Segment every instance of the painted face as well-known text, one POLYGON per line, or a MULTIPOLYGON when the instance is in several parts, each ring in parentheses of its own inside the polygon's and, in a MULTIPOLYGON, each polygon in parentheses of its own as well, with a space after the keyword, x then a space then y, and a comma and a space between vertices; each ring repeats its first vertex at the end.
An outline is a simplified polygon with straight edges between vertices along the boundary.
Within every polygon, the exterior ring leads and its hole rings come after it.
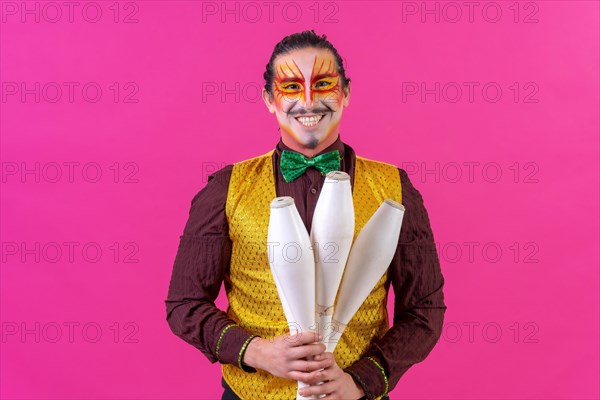
POLYGON ((288 135, 303 147, 314 149, 321 143, 328 141, 332 142, 339 132, 339 124, 343 109, 348 104, 349 94, 344 92, 333 54, 326 49, 305 48, 281 55, 276 58, 274 63, 275 73, 273 88, 273 100, 268 105, 271 112, 275 113, 283 135, 288 135))

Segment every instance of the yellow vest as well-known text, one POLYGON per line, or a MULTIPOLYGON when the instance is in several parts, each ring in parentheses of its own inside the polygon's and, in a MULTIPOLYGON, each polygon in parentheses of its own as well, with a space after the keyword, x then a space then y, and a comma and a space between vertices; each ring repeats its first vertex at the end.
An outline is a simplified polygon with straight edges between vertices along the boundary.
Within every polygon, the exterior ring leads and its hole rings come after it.
MULTIPOLYGON (((229 234, 233 243, 230 267, 231 286, 227 289, 228 305, 227 313, 238 325, 266 339, 289 333, 288 327, 268 262, 267 239, 271 200, 277 198, 271 152, 234 164, 228 190, 226 205, 226 214, 229 225, 229 234)), ((335 359, 342 370, 362 358, 372 340, 382 337, 389 328, 387 305, 388 272, 386 272, 347 326, 334 352, 335 359)), ((353 196, 355 215, 355 228, 354 239, 385 199, 389 198, 401 203, 401 186, 398 168, 393 165, 356 156, 353 196)), ((276 377, 260 369, 253 373, 246 373, 234 364, 222 364, 223 379, 242 400, 265 399, 276 399, 290 400, 296 398, 297 385, 295 381, 276 377)))

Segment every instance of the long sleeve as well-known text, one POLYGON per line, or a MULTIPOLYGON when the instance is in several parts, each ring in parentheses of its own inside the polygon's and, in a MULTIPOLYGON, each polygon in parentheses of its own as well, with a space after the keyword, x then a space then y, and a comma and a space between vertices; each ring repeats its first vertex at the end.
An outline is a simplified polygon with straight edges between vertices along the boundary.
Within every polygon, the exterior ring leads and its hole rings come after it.
POLYGON ((228 273, 232 246, 228 231, 228 226, 225 211, 228 184, 233 166, 229 165, 210 176, 207 185, 193 198, 187 222, 180 240, 172 272, 166 304, 167 321, 174 334, 198 349, 213 363, 217 361, 236 365, 248 372, 256 372, 253 368, 244 365, 240 362, 246 340, 252 337, 251 333, 236 325, 225 312, 216 307, 215 302, 224 279, 228 273))
POLYGON ((386 378, 389 392, 393 389, 404 374, 411 366, 425 359, 438 341, 441 334, 446 307, 444 301, 443 288, 444 282, 427 211, 420 193, 412 184, 404 170, 399 169, 402 187, 402 203, 406 207, 398 246, 390 267, 390 275, 395 295, 393 325, 382 338, 373 342, 364 356, 355 363, 346 369, 361 386, 369 399, 382 395, 386 390, 386 378))

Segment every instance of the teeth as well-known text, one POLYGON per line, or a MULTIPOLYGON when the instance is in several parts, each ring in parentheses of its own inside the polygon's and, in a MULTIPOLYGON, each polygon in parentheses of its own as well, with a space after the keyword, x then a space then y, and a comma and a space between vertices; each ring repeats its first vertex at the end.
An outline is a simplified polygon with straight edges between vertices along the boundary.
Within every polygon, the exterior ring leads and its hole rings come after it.
POLYGON ((315 125, 320 121, 323 116, 319 116, 305 117, 300 117, 296 118, 297 120, 305 126, 310 127, 315 125))

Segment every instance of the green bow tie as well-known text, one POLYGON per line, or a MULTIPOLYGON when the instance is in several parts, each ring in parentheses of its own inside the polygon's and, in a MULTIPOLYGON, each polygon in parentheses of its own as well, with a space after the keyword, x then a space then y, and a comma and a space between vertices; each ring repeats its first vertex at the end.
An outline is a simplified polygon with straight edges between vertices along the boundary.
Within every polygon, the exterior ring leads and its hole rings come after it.
POLYGON ((304 174, 308 167, 313 167, 319 170, 324 175, 331 171, 339 170, 341 157, 339 151, 336 150, 321 154, 313 158, 307 158, 302 154, 294 151, 282 150, 280 165, 281 172, 286 182, 290 182, 304 174))

